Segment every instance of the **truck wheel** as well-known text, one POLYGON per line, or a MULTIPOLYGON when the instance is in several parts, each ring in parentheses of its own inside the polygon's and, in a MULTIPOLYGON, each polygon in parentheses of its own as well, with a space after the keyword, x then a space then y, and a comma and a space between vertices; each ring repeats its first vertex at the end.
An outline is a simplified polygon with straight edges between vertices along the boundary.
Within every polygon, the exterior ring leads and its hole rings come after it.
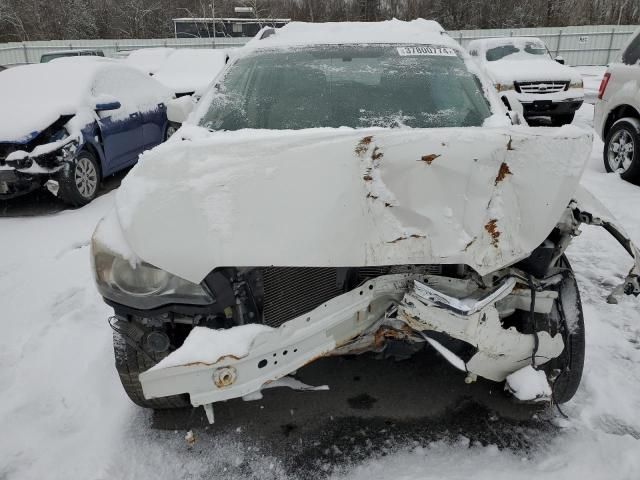
POLYGON ((88 150, 82 150, 77 155, 73 162, 68 163, 59 173, 56 178, 59 184, 59 188, 58 195, 64 202, 74 206, 82 206, 91 202, 97 195, 100 183, 100 169, 97 161, 94 155, 88 150))
POLYGON ((607 172, 619 172, 622 179, 640 185, 640 122, 633 118, 623 118, 614 123, 606 137, 603 153, 604 164, 607 172))
POLYGON ((573 121, 575 116, 575 112, 573 113, 553 116, 551 117, 551 121, 552 125, 557 127, 562 126, 566 124, 571 124, 573 121))
POLYGON ((191 405, 187 394, 159 398, 149 400, 145 399, 139 379, 139 374, 151 368, 167 355, 167 353, 159 354, 148 352, 143 353, 137 348, 129 344, 125 338, 120 332, 113 331, 113 340, 115 359, 115 365, 123 387, 125 391, 131 400, 140 407, 158 409, 170 409, 190 407, 191 405))
POLYGON ((557 266, 568 270, 569 274, 560 285, 558 302, 556 311, 551 314, 558 319, 558 329, 562 335, 565 346, 564 350, 560 356, 546 363, 542 366, 549 376, 558 375, 552 384, 553 396, 554 401, 559 404, 568 402, 575 394, 581 381, 583 370, 585 354, 585 327, 581 300, 576 280, 567 258, 563 255, 558 262, 557 266))

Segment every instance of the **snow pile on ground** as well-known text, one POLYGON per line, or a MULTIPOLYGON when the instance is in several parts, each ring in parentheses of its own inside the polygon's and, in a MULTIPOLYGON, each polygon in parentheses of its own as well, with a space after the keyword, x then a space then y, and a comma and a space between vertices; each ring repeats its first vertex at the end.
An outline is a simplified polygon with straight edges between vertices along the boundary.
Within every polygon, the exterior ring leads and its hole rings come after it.
MULTIPOLYGON (((10 480, 43 479, 132 479, 243 478, 289 479, 283 460, 255 447, 251 438, 242 433, 214 436, 203 446, 203 431, 195 431, 196 441, 190 449, 184 439, 186 431, 160 431, 150 428, 150 413, 132 405, 123 392, 113 366, 111 332, 105 320, 112 313, 97 294, 90 274, 88 242, 95 224, 113 205, 114 194, 105 195, 83 209, 34 218, 0 218, 0 320, 3 328, 0 337, 0 419, 0 478, 10 480)), ((333 475, 333 479, 384 479, 413 480, 438 479, 520 480, 542 479, 637 480, 640 476, 640 314, 638 299, 624 297, 617 306, 606 304, 607 293, 622 280, 631 263, 627 255, 608 235, 597 228, 585 227, 568 252, 577 274, 585 310, 587 353, 583 383, 574 400, 563 407, 570 420, 558 422, 562 430, 544 437, 529 448, 514 450, 476 444, 454 434, 450 439, 420 446, 400 441, 389 454, 347 465, 333 475)), ((591 161, 583 181, 615 214, 636 242, 640 241, 640 188, 621 181, 615 174, 605 174, 601 159, 602 143, 596 139, 591 161)), ((587 104, 575 122, 588 125, 592 111, 587 104)), ((323 476, 319 470, 309 479, 323 476)))

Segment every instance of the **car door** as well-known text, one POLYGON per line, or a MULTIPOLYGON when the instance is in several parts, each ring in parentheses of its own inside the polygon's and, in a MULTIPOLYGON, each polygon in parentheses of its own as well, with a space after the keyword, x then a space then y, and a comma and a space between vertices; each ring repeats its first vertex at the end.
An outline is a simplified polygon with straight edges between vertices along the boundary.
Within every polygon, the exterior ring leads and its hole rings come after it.
POLYGON ((144 145, 142 117, 127 87, 127 69, 114 68, 104 68, 96 79, 93 88, 93 94, 96 99, 96 103, 108 103, 114 101, 118 101, 121 105, 119 109, 98 112, 98 126, 100 131, 105 160, 105 172, 113 172, 135 162, 144 145))
POLYGON ((172 93, 163 85, 153 78, 133 68, 127 68, 126 79, 127 77, 127 93, 131 95, 130 100, 139 113, 142 133, 142 143, 140 147, 140 152, 154 147, 164 141, 167 122, 167 102, 172 97, 172 93))

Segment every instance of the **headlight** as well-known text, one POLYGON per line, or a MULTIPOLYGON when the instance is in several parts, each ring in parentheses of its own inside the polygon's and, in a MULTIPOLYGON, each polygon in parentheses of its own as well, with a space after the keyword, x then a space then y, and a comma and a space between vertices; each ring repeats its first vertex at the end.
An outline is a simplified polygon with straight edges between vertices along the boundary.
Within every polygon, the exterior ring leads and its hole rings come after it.
POLYGON ((502 84, 498 83, 494 85, 496 86, 495 87, 498 92, 501 92, 509 90, 514 90, 514 84, 502 84))
POLYGON ((583 80, 581 79, 579 80, 570 82, 569 87, 570 88, 583 88, 583 80))
POLYGON ((104 245, 94 235, 91 254, 95 279, 99 291, 102 296, 115 302, 137 309, 147 310, 170 304, 210 305, 214 302, 212 295, 204 286, 187 281, 145 262, 131 262, 104 245))

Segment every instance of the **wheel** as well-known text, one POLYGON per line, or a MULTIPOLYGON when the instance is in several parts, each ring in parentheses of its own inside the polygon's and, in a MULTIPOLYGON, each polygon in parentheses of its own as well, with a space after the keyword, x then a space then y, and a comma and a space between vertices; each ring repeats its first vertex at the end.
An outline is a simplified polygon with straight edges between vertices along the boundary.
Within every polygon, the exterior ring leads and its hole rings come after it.
POLYGON ((640 183, 640 144, 639 122, 635 119, 631 118, 625 118, 619 120, 614 123, 606 137, 603 154, 603 158, 605 167, 608 172, 618 172, 623 179, 637 184, 640 183))
POLYGON ((100 169, 97 161, 94 155, 88 150, 82 150, 77 155, 74 161, 67 164, 60 172, 57 177, 59 185, 58 196, 65 202, 74 206, 82 206, 91 202, 97 195, 100 183, 100 169))
POLYGON ((565 114, 553 116, 551 117, 551 121, 552 125, 558 127, 567 124, 571 124, 573 121, 575 116, 575 112, 570 114, 565 114))
POLYGON ((136 347, 130 344, 120 332, 113 331, 113 340, 115 360, 115 365, 124 390, 132 401, 139 406, 146 408, 161 409, 165 409, 182 408, 192 406, 187 395, 178 395, 148 400, 144 398, 142 387, 139 380, 139 374, 147 370, 157 364, 168 353, 159 354, 147 351, 143 352, 140 347, 136 347))
POLYGON ((176 131, 182 126, 173 122, 168 122, 167 126, 165 130, 164 141, 166 141, 174 135, 176 131))
POLYGON ((553 399, 556 403, 567 403, 575 394, 581 381, 583 371, 585 354, 585 327, 581 300, 576 280, 567 258, 563 255, 558 262, 557 266, 562 268, 569 272, 560 285, 559 296, 555 311, 551 313, 551 318, 557 325, 559 331, 562 335, 565 347, 561 355, 542 366, 549 377, 556 377, 552 383, 553 399))

